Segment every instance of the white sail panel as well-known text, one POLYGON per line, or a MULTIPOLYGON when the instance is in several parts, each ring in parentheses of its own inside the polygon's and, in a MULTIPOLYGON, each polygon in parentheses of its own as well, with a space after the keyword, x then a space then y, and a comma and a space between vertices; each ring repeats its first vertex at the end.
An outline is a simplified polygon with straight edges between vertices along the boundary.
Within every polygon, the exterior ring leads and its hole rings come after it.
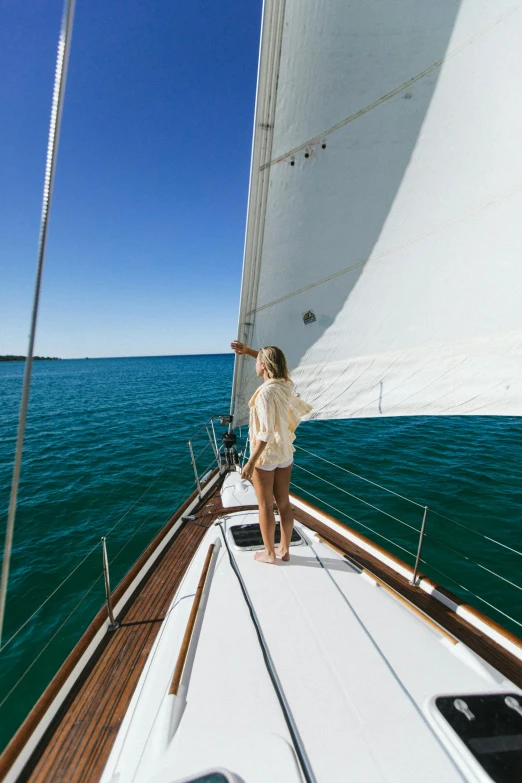
MULTIPOLYGON (((284 348, 301 395, 314 406, 313 418, 440 414, 522 414, 522 388, 519 370, 522 354, 522 133, 522 6, 503 0, 490 4, 452 0, 435 4, 426 0, 341 0, 288 0, 266 3, 265 12, 239 330, 239 338, 255 347, 274 344, 284 348), (269 94, 259 91, 262 84, 272 84, 269 94)), ((235 373, 236 421, 245 421, 247 401, 257 383, 252 361, 239 361, 235 373)))

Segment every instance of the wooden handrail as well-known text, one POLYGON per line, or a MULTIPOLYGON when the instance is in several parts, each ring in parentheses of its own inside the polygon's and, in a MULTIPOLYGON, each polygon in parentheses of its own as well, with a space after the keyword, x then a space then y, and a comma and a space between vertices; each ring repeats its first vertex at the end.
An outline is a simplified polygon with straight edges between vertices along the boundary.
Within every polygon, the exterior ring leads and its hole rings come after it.
POLYGON ((176 695, 178 691, 195 623, 203 591, 208 573, 213 552, 215 548, 215 544, 210 544, 195 595, 190 615, 188 620, 169 691, 169 694, 176 695))

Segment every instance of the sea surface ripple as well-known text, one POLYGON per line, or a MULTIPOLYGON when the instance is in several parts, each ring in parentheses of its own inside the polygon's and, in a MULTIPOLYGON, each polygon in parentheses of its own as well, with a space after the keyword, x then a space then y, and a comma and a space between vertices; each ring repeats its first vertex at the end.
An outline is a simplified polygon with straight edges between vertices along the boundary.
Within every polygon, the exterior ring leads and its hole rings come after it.
MULTIPOLYGON (((50 599, 0 653, 0 748, 7 742, 104 602, 100 537, 106 534, 113 590, 158 531, 195 487, 186 440, 213 414, 228 413, 233 363, 232 355, 208 355, 35 362, 23 459, 3 645, 50 595, 50 599), (74 573, 53 596, 53 592, 74 568, 74 573)), ((498 417, 420 417, 303 423, 299 429, 293 481, 295 491, 410 563, 414 560, 425 505, 429 507, 421 570, 518 635, 522 635, 521 525, 522 513, 522 420, 498 417), (396 497, 375 484, 409 499, 396 497)), ((0 366, 0 506, 4 540, 24 364, 3 362, 0 366)))

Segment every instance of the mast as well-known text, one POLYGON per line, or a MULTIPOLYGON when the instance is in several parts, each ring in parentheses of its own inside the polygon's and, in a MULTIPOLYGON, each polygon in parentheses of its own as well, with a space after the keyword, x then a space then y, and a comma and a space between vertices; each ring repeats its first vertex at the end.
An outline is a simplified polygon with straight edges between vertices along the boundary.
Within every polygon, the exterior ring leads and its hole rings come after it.
MULTIPOLYGON (((265 0, 263 6, 254 127, 248 202, 247 219, 238 324, 238 339, 248 344, 253 336, 254 317, 249 318, 248 314, 255 305, 262 252, 270 170, 277 98, 277 94, 286 0, 265 0)), ((235 356, 231 401, 231 415, 235 412, 237 394, 242 382, 244 363, 244 356, 235 356)))

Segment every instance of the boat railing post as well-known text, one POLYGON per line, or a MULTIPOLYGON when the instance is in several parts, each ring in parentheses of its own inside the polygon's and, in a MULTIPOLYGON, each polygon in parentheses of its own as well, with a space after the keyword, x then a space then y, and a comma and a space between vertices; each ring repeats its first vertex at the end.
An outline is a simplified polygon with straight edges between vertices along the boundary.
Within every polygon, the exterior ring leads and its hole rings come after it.
POLYGON ((206 428, 206 431, 208 439, 214 453, 217 462, 217 453, 215 443, 207 422, 206 428))
POLYGON ((211 424, 213 437, 215 454, 216 456, 216 460, 219 468, 219 450, 214 424, 214 422, 213 417, 210 421, 211 424))
POLYGON ((109 572, 109 567, 106 544, 106 537, 102 537, 103 563, 105 583, 106 597, 109 622, 109 631, 114 631, 120 626, 115 620, 113 612, 111 594, 109 572))
POLYGON ((423 519, 420 532, 419 541, 416 559, 412 578, 410 582, 411 585, 416 586, 418 569, 420 561, 423 543, 425 527, 428 509, 428 506, 424 506, 424 512, 423 519))
POLYGON ((201 500, 202 495, 201 494, 201 487, 197 471, 197 468, 191 441, 189 441, 188 444, 190 452, 196 483, 197 486, 199 499, 201 500))

